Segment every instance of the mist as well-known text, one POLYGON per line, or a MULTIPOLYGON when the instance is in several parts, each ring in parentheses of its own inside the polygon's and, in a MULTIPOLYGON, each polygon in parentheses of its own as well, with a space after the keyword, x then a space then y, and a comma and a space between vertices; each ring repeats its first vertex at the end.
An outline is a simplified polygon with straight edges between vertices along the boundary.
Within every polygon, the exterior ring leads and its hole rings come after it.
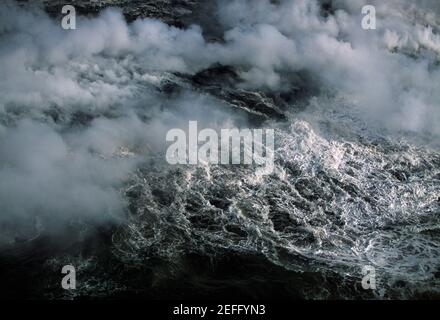
POLYGON ((246 122, 246 117, 228 110, 222 102, 189 88, 170 97, 158 89, 177 74, 192 75, 216 64, 234 67, 239 77, 238 88, 275 93, 289 92, 294 88, 319 87, 319 92, 345 98, 370 123, 397 132, 429 133, 435 137, 439 135, 440 74, 438 66, 440 52, 439 17, 428 10, 435 1, 425 1, 417 8, 408 1, 371 1, 377 8, 378 29, 366 31, 361 28, 361 9, 363 1, 332 1, 332 14, 324 14, 320 0, 274 1, 218 0, 215 15, 223 38, 218 41, 206 41, 201 26, 193 25, 186 28, 173 27, 155 19, 139 19, 128 25, 119 9, 106 9, 96 17, 77 17, 78 30, 62 30, 60 23, 36 7, 18 7, 12 0, 0 3, 0 168, 0 244, 13 242, 17 236, 27 238, 35 235, 35 224, 45 230, 56 229, 74 219, 85 219, 99 224, 124 219, 126 201, 122 192, 124 184, 140 163, 153 156, 164 152, 166 131, 172 128, 185 128, 189 120, 198 120, 204 127, 219 128, 231 126, 231 122, 246 122), (295 76, 300 73, 309 75, 310 83, 303 83, 295 76), (415 21, 413 17, 421 17, 424 24, 415 21))

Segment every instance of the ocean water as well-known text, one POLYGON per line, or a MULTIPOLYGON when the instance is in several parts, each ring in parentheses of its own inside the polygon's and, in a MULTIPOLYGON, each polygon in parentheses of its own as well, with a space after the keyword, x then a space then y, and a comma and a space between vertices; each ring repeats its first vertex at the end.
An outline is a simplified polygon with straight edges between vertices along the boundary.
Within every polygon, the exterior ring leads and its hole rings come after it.
POLYGON ((150 18, 128 23, 118 10, 105 11, 101 16, 78 19, 78 30, 60 30, 57 17, 48 17, 42 10, 5 3, 11 14, 0 13, 0 69, 6 76, 0 83, 0 251, 1 296, 50 299, 117 298, 189 299, 193 298, 332 299, 400 299, 439 298, 440 283, 440 210, 439 93, 439 63, 438 8, 434 1, 424 1, 418 8, 403 0, 378 5, 380 29, 370 37, 352 27, 359 21, 358 2, 334 1, 328 8, 319 1, 283 1, 277 5, 262 0, 250 10, 248 1, 218 2, 218 28, 212 37, 203 33, 205 21, 197 16, 201 27, 174 27, 150 18), (191 119, 208 128, 270 128, 275 131, 274 170, 268 175, 257 165, 171 165, 166 162, 165 133, 172 128, 186 128, 191 119), (60 288, 61 268, 68 263, 77 268, 77 290, 67 291, 60 288), (362 289, 363 270, 366 266, 375 267, 376 289, 362 289), (270 14, 261 15, 270 6, 270 14))

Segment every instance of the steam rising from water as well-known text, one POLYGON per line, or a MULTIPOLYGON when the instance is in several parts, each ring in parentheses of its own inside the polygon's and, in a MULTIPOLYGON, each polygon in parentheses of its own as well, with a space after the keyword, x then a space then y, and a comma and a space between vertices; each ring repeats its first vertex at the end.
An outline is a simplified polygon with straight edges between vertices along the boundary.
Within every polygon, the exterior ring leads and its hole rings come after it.
MULTIPOLYGON (((417 8, 408 1, 372 1, 378 11, 378 31, 365 31, 360 26, 362 1, 333 1, 330 9, 324 10, 319 1, 218 1, 218 18, 222 40, 206 41, 201 27, 175 28, 153 19, 143 19, 127 24, 118 9, 106 10, 96 18, 77 18, 78 31, 65 31, 42 11, 17 7, 13 2, 1 3, 0 23, 0 245, 10 245, 22 238, 29 240, 41 233, 61 229, 76 219, 97 223, 124 221, 114 237, 114 253, 123 261, 146 261, 155 256, 178 269, 180 258, 193 252, 214 257, 220 252, 261 253, 270 262, 296 272, 338 273, 349 279, 357 277, 362 266, 370 264, 376 267, 383 283, 376 296, 410 296, 419 291, 438 291, 439 233, 440 157, 438 152, 440 85, 439 59, 440 47, 438 3, 424 0, 417 8), (230 108, 228 97, 221 99, 193 87, 187 78, 215 64, 232 66, 238 75, 235 92, 258 92, 282 97, 313 88, 314 96, 286 100, 286 122, 271 120, 263 124, 276 129, 276 170, 272 176, 263 176, 256 168, 225 166, 171 167, 164 164, 165 134, 169 128, 185 127, 190 119, 212 128, 249 125, 245 111, 230 108), (170 93, 167 89, 170 84, 181 89, 170 93)), ((323 296, 322 292, 301 292, 305 296, 323 296)))

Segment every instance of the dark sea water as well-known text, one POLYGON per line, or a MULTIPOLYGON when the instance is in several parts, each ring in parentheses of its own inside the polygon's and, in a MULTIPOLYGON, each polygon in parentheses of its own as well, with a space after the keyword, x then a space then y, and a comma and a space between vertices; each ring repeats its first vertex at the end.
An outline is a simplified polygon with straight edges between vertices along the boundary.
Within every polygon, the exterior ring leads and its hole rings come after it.
MULTIPOLYGON (((205 40, 197 31, 185 33, 192 18, 204 27, 207 7, 190 2, 173 13, 168 5, 161 8, 160 19, 183 29, 173 30, 157 19, 127 26, 119 12, 83 21, 88 27, 65 43, 61 32, 53 32, 56 18, 13 6, 14 23, 6 24, 6 14, 0 14, 0 68, 9 78, 0 82, 0 226, 0 297, 40 299, 109 299, 114 298, 185 299, 403 299, 440 298, 440 171, 438 93, 440 47, 437 4, 425 0, 418 9, 405 7, 406 1, 391 3, 387 8, 386 27, 405 33, 422 47, 412 52, 411 41, 396 43, 392 50, 379 43, 366 59, 364 52, 350 54, 354 66, 342 57, 348 46, 337 47, 335 56, 325 50, 319 54, 335 61, 318 68, 321 59, 309 61, 310 52, 302 57, 306 62, 299 67, 283 54, 292 47, 269 41, 269 53, 254 57, 253 52, 267 49, 259 43, 276 38, 273 29, 261 30, 258 36, 242 37, 225 49, 199 43, 227 42, 215 24, 203 28, 205 40), (264 168, 251 165, 169 165, 165 158, 165 132, 172 127, 185 128, 190 120, 197 120, 205 127, 271 128, 275 130, 275 165, 272 174, 265 174, 264 168), (61 289, 61 267, 68 264, 76 266, 77 290, 68 291, 61 289), (361 282, 365 265, 376 268, 376 290, 364 290, 361 282), (384 70, 370 82, 370 72, 361 73, 355 62, 380 61, 370 70, 384 70), (430 34, 412 33, 413 21, 431 24, 430 34), (273 71, 282 80, 260 85, 260 70, 267 81, 273 71), (126 44, 124 39, 126 34, 147 33, 126 44), (40 32, 27 30, 27 24, 37 21, 40 32), (366 108, 362 101, 371 99, 375 107, 366 108), (403 70, 401 79, 390 75, 396 70, 403 70), (218 61, 211 62, 213 52, 220 52, 218 61), (256 50, 242 54, 242 50, 256 45, 256 50), (362 80, 345 80, 359 73, 362 80), (192 51, 200 45, 200 56, 192 51)), ((332 6, 317 6, 319 20, 291 35, 276 23, 284 18, 276 14, 264 22, 278 27, 289 39, 305 33, 309 39, 333 32, 321 25, 331 9, 346 10, 349 17, 353 9, 336 1, 332 6)), ((358 48, 342 25, 334 38, 358 48)), ((304 39, 295 44, 316 50, 329 43, 304 39)), ((133 11, 125 6, 126 20, 134 20, 133 11)), ((240 22, 254 26, 252 18, 242 16, 240 22)), ((46 9, 54 16, 58 3, 46 9)))

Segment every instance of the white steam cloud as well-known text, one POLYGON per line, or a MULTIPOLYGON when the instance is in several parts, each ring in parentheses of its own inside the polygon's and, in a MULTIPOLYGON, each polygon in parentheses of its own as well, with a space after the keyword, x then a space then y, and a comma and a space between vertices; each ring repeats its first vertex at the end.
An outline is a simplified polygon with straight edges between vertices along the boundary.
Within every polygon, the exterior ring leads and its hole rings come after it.
MULTIPOLYGON (((207 42, 199 25, 180 30, 153 19, 141 19, 127 25, 119 9, 108 9, 95 18, 77 17, 78 30, 65 31, 59 23, 39 9, 19 8, 12 0, 0 3, 0 172, 0 230, 7 230, 49 217, 54 221, 78 216, 100 221, 120 216, 124 209, 124 199, 118 190, 140 160, 163 147, 165 131, 172 126, 184 127, 188 119, 198 120, 214 128, 227 121, 231 115, 219 110, 215 100, 192 91, 167 100, 156 89, 161 82, 173 77, 173 73, 193 74, 217 63, 235 67, 242 81, 239 87, 278 92, 288 91, 297 86, 314 86, 352 100, 368 119, 391 129, 425 132, 438 136, 440 115, 439 70, 440 45, 439 24, 440 5, 435 1, 423 1, 414 6, 411 1, 368 1, 377 7, 378 30, 365 31, 361 27, 363 1, 333 0, 330 14, 323 13, 321 0, 243 0, 219 1, 217 13, 211 17, 219 20, 223 39, 217 42, 207 42), (298 83, 295 74, 305 72, 314 83, 298 83), (90 121, 78 120, 84 114, 93 116, 90 121)), ((0 242, 10 242, 14 235, 2 232, 0 242)))

